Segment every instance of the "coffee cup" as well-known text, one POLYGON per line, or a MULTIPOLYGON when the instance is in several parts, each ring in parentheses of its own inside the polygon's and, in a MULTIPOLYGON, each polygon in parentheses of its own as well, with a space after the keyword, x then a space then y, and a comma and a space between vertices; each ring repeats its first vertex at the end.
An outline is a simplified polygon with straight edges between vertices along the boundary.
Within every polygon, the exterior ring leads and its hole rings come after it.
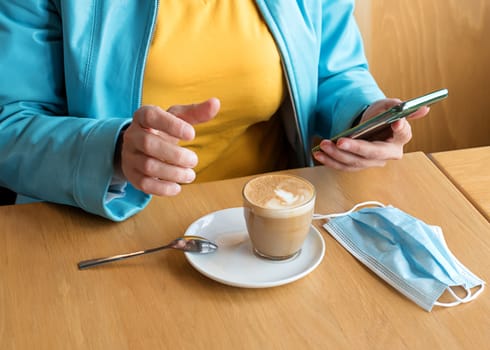
POLYGON ((316 192, 314 186, 304 178, 287 174, 263 174, 250 179, 244 186, 242 192, 245 219, 248 232, 252 245, 254 253, 260 257, 273 260, 280 260, 289 259, 299 254, 302 246, 309 232, 315 205, 316 192))

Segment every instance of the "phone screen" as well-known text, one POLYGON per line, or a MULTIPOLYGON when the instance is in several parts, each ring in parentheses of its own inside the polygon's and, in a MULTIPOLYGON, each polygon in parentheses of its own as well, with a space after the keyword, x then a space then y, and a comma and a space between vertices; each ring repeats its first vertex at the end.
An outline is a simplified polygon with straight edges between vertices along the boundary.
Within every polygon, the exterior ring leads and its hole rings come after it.
MULTIPOLYGON (((414 112, 423 106, 428 106, 441 100, 445 99, 448 95, 448 89, 440 89, 412 99, 404 101, 397 105, 362 123, 340 133, 330 139, 335 142, 342 137, 347 137, 372 141, 377 140, 385 140, 392 134, 390 124, 400 119, 405 117, 414 112)), ((319 146, 312 148, 312 152, 320 150, 319 146)))

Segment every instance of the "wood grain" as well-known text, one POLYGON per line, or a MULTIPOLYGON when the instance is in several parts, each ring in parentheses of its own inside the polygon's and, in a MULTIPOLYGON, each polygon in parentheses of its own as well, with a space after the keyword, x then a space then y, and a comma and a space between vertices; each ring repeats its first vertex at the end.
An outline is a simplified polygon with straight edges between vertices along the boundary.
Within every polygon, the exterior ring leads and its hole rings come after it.
POLYGON ((431 157, 437 165, 446 175, 467 197, 482 214, 490 221, 490 146, 434 153, 431 157))
MULTIPOLYGON (((326 256, 316 270, 296 282, 279 287, 263 289, 245 289, 226 286, 206 278, 191 267, 180 252, 167 251, 82 271, 77 270, 76 263, 85 259, 156 246, 182 234, 194 220, 212 211, 241 205, 241 188, 247 178, 185 186, 182 195, 170 198, 155 198, 143 212, 122 223, 113 223, 87 214, 77 209, 45 203, 0 207, 0 214, 0 345, 1 349, 324 349, 456 349, 485 348, 490 341, 489 325, 490 299, 486 292, 476 301, 451 309, 436 308, 429 314, 404 297, 358 262, 316 223, 326 242, 326 256)), ((341 212, 362 201, 377 200, 391 204, 428 222, 442 226, 448 245, 456 256, 478 276, 490 282, 490 224, 423 153, 414 153, 383 168, 353 173, 342 173, 319 167, 290 171, 313 181, 318 193, 316 209, 319 213, 341 212)))
POLYGON ((490 95, 490 43, 488 39, 490 35, 490 2, 483 0, 435 0, 431 1, 421 0, 359 0, 357 4, 357 16, 365 42, 371 69, 380 86, 388 96, 408 99, 429 91, 444 87, 449 88, 449 96, 446 101, 434 105, 428 117, 412 122, 414 138, 406 147, 406 151, 417 151, 434 152, 471 147, 490 145, 490 114, 487 101, 490 95))

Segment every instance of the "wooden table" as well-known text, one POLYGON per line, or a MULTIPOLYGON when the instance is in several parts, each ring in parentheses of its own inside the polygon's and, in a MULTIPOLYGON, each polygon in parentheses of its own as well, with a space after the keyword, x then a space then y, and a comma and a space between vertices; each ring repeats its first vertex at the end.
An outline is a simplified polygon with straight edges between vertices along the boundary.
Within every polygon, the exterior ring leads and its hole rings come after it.
MULTIPOLYGON (((323 261, 312 273, 294 283, 266 289, 247 289, 227 286, 211 280, 197 272, 180 252, 168 251, 80 271, 76 264, 80 260, 156 246, 182 234, 192 222, 210 212, 241 205, 241 188, 246 178, 186 186, 181 195, 171 198, 155 198, 144 211, 123 223, 113 223, 64 206, 41 203, 0 208, 0 349, 322 349, 484 349, 490 342, 490 295, 487 290, 475 301, 449 309, 436 307, 430 314, 400 294, 357 261, 317 224, 326 242, 326 254, 323 261)), ((317 213, 341 212, 362 201, 377 200, 391 204, 431 224, 440 225, 453 252, 467 267, 484 280, 490 281, 490 224, 423 153, 413 153, 382 168, 353 173, 342 173, 320 167, 290 171, 313 181, 318 190, 317 213)))
POLYGON ((485 147, 471 148, 458 150, 434 153, 430 156, 436 164, 446 175, 485 217, 490 221, 490 146, 485 147))

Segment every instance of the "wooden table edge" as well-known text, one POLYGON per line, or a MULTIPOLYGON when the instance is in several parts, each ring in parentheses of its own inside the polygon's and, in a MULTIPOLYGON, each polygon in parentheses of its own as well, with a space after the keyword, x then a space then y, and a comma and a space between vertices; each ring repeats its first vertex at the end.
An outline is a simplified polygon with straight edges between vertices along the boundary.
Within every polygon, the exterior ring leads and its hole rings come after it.
POLYGON ((490 215, 487 214, 484 209, 480 206, 478 202, 474 200, 470 194, 465 190, 463 186, 456 181, 456 180, 433 155, 432 153, 424 153, 426 156, 457 189, 460 193, 461 192, 464 196, 479 213, 490 223, 490 215))

